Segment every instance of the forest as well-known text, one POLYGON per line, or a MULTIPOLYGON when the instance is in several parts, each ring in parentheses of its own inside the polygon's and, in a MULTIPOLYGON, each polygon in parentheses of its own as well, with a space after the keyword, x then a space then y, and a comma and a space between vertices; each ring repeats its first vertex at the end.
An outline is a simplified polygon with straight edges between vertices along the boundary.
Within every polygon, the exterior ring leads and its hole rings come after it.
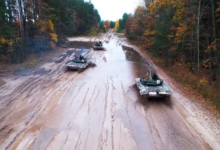
POLYGON ((1 0, 0 3, 0 62, 5 63, 20 63, 26 60, 29 54, 34 53, 38 53, 44 51, 52 50, 59 42, 63 42, 66 36, 87 35, 92 35, 97 33, 99 29, 99 24, 101 20, 100 16, 97 10, 91 2, 84 2, 84 0, 18 0, 1 0))
POLYGON ((220 66, 220 1, 216 0, 145 0, 145 5, 137 7, 134 14, 130 14, 125 25, 125 35, 129 40, 137 41, 141 48, 150 52, 152 56, 162 59, 162 64, 167 70, 171 70, 171 74, 176 77, 184 83, 188 83, 192 87, 202 93, 205 98, 208 99, 220 109, 220 97, 219 92, 220 86, 219 82, 220 66), (182 66, 189 69, 183 71, 182 66))
POLYGON ((129 16, 129 15, 128 13, 124 13, 121 19, 114 21, 110 20, 112 21, 109 20, 103 21, 100 22, 100 30, 101 32, 105 32, 109 30, 110 28, 114 29, 115 32, 120 33, 124 33, 125 27, 125 25, 129 16))

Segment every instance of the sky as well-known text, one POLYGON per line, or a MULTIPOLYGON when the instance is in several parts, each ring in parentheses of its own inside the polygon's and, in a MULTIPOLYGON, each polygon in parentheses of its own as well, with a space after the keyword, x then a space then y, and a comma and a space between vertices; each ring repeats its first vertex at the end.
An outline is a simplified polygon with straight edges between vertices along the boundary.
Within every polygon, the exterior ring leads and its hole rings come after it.
MULTIPOLYGON (((91 1, 94 6, 98 11, 100 15, 102 20, 110 20, 115 21, 123 17, 123 13, 134 13, 135 9, 139 4, 141 0, 91 0, 91 1)), ((84 1, 88 1, 90 0, 86 0, 84 1)))

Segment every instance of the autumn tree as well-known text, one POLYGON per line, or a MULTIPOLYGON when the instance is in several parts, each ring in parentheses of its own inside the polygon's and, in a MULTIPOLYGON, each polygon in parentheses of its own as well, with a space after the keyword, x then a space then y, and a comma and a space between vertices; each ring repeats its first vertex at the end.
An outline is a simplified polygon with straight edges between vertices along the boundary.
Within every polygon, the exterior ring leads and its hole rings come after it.
MULTIPOLYGON (((153 55, 160 57, 160 59, 164 59, 164 65, 167 67, 175 67, 176 64, 181 64, 187 66, 192 74, 195 74, 196 80, 195 87, 197 84, 201 88, 200 84, 208 81, 211 86, 217 80, 220 73, 220 7, 220 2, 215 0, 177 0, 179 1, 171 0, 145 0, 145 6, 138 6, 135 11, 135 12, 127 21, 125 29, 125 34, 130 40, 135 40, 145 49, 152 52, 153 55), (206 79, 204 77, 203 77, 205 73, 206 79)), ((220 101, 214 97, 210 97, 208 98, 217 100, 213 103, 220 103, 220 101)))
POLYGON ((27 58, 30 53, 39 53, 46 50, 52 50, 56 45, 59 39, 63 40, 67 36, 73 36, 83 34, 88 34, 92 35, 96 34, 99 30, 99 24, 101 20, 98 10, 94 8, 94 5, 90 2, 86 2, 82 0, 64 0, 66 1, 58 0, 15 0, 6 0, 0 2, 0 61, 15 63, 23 62, 27 58))
POLYGON ((110 21, 108 20, 104 22, 104 26, 106 31, 108 31, 110 27, 110 21))
POLYGON ((134 34, 132 34, 131 27, 133 22, 133 18, 130 14, 126 22, 124 31, 124 35, 129 39, 133 39, 134 34))
POLYGON ((117 32, 119 27, 119 21, 118 19, 115 23, 114 31, 117 32))

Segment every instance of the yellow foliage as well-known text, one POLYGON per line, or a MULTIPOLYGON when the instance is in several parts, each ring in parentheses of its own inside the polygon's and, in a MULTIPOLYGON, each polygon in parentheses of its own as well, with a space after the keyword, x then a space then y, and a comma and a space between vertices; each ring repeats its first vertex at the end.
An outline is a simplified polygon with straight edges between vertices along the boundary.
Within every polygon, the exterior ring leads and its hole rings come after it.
POLYGON ((97 35, 98 31, 97 27, 95 25, 94 28, 93 26, 89 32, 89 35, 92 36, 97 35))
POLYGON ((57 35, 56 33, 50 33, 51 38, 54 42, 58 42, 57 35))
POLYGON ((179 23, 179 27, 175 28, 176 32, 176 38, 174 40, 175 43, 181 43, 184 36, 188 29, 186 25, 183 23, 179 23))
POLYGON ((115 27, 114 30, 116 33, 119 26, 119 21, 118 19, 115 23, 115 27))
POLYGON ((44 33, 46 31, 47 27, 47 22, 44 20, 42 20, 36 23, 36 24, 38 28, 40 33, 44 33))
POLYGON ((51 20, 48 20, 48 25, 50 30, 53 31, 54 31, 54 26, 51 20))
POLYGON ((211 44, 211 46, 210 44, 205 52, 209 52, 212 48, 215 52, 217 49, 217 41, 219 41, 220 39, 218 39, 214 40, 211 44))
POLYGON ((155 13, 155 8, 156 8, 154 3, 150 3, 149 8, 151 16, 152 15, 156 14, 155 13))
POLYGON ((208 84, 208 82, 205 78, 201 78, 203 79, 200 79, 199 84, 199 86, 204 86, 208 84))
POLYGON ((0 45, 1 45, 5 44, 6 40, 5 38, 1 37, 0 38, 0 45))
POLYGON ((36 24, 38 28, 39 32, 39 36, 47 38, 48 37, 49 37, 51 42, 50 41, 50 46, 53 47, 55 47, 57 42, 58 42, 57 34, 56 34, 54 30, 54 26, 51 20, 42 20, 36 23, 36 24))
POLYGON ((154 35, 156 32, 156 30, 151 30, 147 29, 144 33, 145 36, 150 35, 154 35))
POLYGON ((10 46, 14 45, 13 44, 13 40, 7 40, 7 42, 6 43, 10 46))
POLYGON ((167 35, 167 39, 169 39, 173 38, 173 35, 167 35))
POLYGON ((12 46, 13 44, 13 40, 8 40, 6 39, 2 36, 0 36, 0 45, 7 44, 9 45, 7 46, 12 46))

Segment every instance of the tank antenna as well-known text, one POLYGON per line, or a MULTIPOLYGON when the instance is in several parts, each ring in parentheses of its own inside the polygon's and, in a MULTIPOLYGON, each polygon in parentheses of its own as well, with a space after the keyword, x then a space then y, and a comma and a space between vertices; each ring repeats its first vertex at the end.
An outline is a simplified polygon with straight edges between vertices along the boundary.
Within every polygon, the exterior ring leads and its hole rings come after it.
POLYGON ((151 70, 152 72, 151 66, 152 65, 148 65, 150 66, 150 80, 152 80, 152 73, 151 70))

